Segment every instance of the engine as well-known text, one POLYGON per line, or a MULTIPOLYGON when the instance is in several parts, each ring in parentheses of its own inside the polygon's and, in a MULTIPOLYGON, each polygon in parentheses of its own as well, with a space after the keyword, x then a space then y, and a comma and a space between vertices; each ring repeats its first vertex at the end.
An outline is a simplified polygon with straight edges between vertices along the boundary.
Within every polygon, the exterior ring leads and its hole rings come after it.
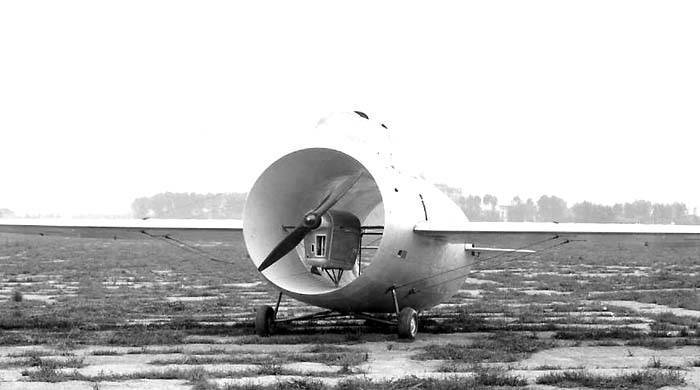
POLYGON ((361 244, 361 225, 359 219, 351 213, 337 210, 331 210, 323 216, 320 226, 304 238, 304 258, 307 264, 321 269, 342 270, 352 270, 357 262, 361 244))

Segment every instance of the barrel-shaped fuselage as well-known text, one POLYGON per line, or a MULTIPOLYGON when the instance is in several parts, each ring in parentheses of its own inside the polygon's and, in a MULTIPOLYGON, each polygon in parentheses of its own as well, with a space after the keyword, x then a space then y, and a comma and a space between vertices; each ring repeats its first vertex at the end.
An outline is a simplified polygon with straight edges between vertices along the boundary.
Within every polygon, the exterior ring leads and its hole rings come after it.
MULTIPOLYGON (((390 289, 395 286, 400 308, 409 306, 419 310, 434 306, 457 291, 464 280, 450 270, 459 268, 462 274, 472 259, 462 245, 450 244, 439 239, 420 236, 413 232, 414 224, 425 220, 447 222, 459 221, 465 218, 460 209, 435 187, 420 178, 403 173, 384 153, 360 143, 329 142, 323 145, 299 149, 279 158, 261 174, 249 193, 243 217, 243 235, 252 261, 258 267, 268 254, 289 233, 285 227, 293 226, 341 181, 362 171, 362 177, 333 208, 357 216, 363 226, 373 226, 372 233, 379 236, 371 242, 378 243, 363 253, 368 265, 357 267, 354 272, 345 272, 338 284, 323 274, 313 273, 303 244, 264 271, 263 276, 286 294, 309 304, 344 312, 394 312, 394 304, 390 289)), ((341 127, 363 131, 373 131, 362 118, 340 117, 341 127)), ((358 265, 363 259, 358 257, 358 265)))

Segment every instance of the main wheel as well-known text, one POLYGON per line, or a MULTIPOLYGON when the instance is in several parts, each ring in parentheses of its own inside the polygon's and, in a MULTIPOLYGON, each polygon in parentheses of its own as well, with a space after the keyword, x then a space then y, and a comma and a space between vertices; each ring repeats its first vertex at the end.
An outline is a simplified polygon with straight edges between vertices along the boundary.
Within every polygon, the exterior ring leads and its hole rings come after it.
POLYGON ((410 339, 414 339, 416 335, 418 330, 417 321, 417 313, 414 309, 409 307, 404 307, 400 312, 398 318, 398 334, 400 338, 410 339))
POLYGON ((256 308, 255 331, 258 336, 265 337, 269 336, 272 332, 275 317, 275 313, 273 308, 267 305, 261 305, 256 308))

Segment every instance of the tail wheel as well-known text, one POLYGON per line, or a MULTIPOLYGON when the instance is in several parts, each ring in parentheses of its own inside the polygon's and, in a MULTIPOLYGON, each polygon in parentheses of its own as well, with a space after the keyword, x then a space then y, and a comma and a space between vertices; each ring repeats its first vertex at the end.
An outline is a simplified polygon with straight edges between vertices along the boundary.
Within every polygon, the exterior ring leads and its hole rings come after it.
POLYGON ((270 306, 266 305, 261 305, 256 308, 255 331, 258 336, 265 337, 270 336, 272 332, 274 323, 275 315, 274 309, 270 306))
POLYGON ((398 333, 399 337, 412 340, 416 337, 418 329, 417 320, 417 313, 414 309, 409 307, 404 307, 400 312, 398 318, 398 333))

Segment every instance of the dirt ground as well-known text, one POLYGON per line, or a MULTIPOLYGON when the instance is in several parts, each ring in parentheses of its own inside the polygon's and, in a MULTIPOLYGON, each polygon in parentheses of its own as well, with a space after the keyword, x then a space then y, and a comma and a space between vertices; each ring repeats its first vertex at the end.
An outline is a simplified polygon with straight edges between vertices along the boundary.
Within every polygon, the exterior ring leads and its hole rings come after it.
MULTIPOLYGON (((386 384, 386 388, 396 388, 399 378, 437 378, 482 377, 484 372, 496 372, 499 378, 517 378, 501 388, 571 388, 572 383, 545 384, 548 374, 576 372, 591 376, 619 377, 628 373, 667 374, 678 380, 668 388, 700 389, 700 252, 696 247, 668 250, 611 245, 593 248, 586 243, 522 258, 515 257, 476 264, 457 296, 421 315, 421 332, 414 342, 399 341, 391 328, 371 326, 349 319, 304 323, 278 329, 278 335, 263 340, 252 335, 252 313, 256 305, 274 303, 277 291, 259 280, 239 237, 226 242, 198 243, 202 249, 231 264, 213 262, 157 241, 117 241, 0 235, 0 389, 100 389, 243 388, 254 385, 285 388, 285 384, 309 381, 331 387, 354 379, 386 384)), ((316 309, 285 298, 280 316, 310 313, 316 309)), ((662 380, 653 385, 635 388, 665 388, 662 380)))

